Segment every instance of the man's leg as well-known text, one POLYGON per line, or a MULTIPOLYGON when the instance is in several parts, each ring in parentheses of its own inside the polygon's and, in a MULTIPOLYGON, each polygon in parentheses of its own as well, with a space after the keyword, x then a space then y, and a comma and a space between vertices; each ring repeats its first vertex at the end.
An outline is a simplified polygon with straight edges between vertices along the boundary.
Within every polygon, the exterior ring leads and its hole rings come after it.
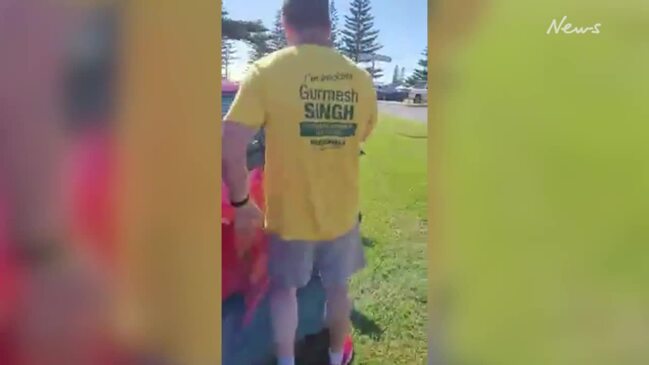
POLYGON ((348 282, 351 276, 365 266, 365 259, 358 225, 349 232, 335 240, 319 244, 316 255, 316 267, 320 272, 327 296, 326 319, 330 335, 330 365, 344 365, 349 359, 345 358, 344 343, 351 330, 351 318, 352 304, 348 289, 348 282))
POLYGON ((272 288, 270 295, 270 299, 271 319, 276 350, 276 355, 279 361, 278 365, 293 365, 294 361, 294 354, 295 338, 298 325, 298 306, 296 292, 296 288, 272 288))
POLYGON ((329 330, 330 338, 330 355, 332 358, 332 365, 340 365, 342 362, 343 348, 346 337, 350 334, 351 328, 351 322, 350 318, 352 308, 347 285, 343 284, 340 285, 333 285, 326 288, 326 297, 327 301, 326 308, 326 323, 329 330))
POLYGON ((297 289, 306 285, 312 275, 315 253, 315 248, 313 244, 301 242, 292 242, 284 241, 277 237, 270 236, 269 245, 269 272, 271 283, 270 300, 271 318, 278 365, 294 365, 295 357, 294 350, 298 321, 298 314, 297 289))

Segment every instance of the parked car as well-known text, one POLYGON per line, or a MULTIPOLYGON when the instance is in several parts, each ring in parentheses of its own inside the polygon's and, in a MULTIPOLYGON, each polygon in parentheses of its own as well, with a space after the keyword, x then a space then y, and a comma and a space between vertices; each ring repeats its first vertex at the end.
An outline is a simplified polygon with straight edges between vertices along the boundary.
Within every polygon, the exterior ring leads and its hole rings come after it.
POLYGON ((408 97, 408 93, 407 89, 391 86, 384 86, 382 87, 377 87, 377 99, 379 100, 392 101, 396 101, 401 102, 408 97))
POLYGON ((423 83, 421 84, 417 84, 412 87, 409 93, 408 98, 410 100, 414 103, 417 104, 423 104, 427 103, 427 96, 428 90, 427 83, 423 83))

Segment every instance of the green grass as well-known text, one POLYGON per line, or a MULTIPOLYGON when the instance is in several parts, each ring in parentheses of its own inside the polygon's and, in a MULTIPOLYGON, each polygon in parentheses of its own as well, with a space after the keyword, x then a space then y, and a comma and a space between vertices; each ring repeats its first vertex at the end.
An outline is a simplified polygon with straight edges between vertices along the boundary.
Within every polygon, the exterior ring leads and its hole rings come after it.
POLYGON ((454 62, 455 82, 448 94, 444 124, 444 168, 439 175, 447 188, 443 195, 450 208, 444 213, 450 284, 452 297, 448 319, 454 365, 514 365, 649 364, 649 244, 649 180, 648 176, 649 96, 649 49, 644 36, 649 30, 647 1, 622 1, 614 7, 609 1, 552 0, 540 2, 494 0, 480 30, 454 62), (568 14, 573 24, 603 23, 602 34, 577 36, 544 34, 551 20, 568 14))
POLYGON ((382 116, 376 130, 364 148, 367 154, 362 159, 361 184, 363 221, 362 228, 368 261, 368 267, 353 279, 352 286, 356 309, 353 315, 356 364, 379 364, 404 365, 423 364, 426 356, 426 335, 425 330, 427 294, 426 252, 427 236, 427 187, 426 168, 427 144, 425 124, 382 116))

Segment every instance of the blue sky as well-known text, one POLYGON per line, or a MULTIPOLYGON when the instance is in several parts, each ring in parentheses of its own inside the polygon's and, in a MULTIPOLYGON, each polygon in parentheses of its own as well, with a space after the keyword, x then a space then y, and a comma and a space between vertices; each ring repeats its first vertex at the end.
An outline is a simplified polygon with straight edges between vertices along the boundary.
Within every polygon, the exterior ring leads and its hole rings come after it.
MULTIPOLYGON (((375 28, 380 31, 378 41, 384 46, 379 53, 392 57, 392 63, 380 63, 384 71, 383 82, 391 82, 395 65, 405 67, 407 76, 415 68, 423 50, 427 45, 427 0, 410 0, 406 1, 386 0, 372 0, 372 11, 375 18, 375 28)), ((228 12, 231 18, 241 20, 261 20, 267 27, 271 28, 277 11, 281 6, 283 0, 223 0, 223 6, 228 12)), ((248 47, 243 43, 237 41, 236 50, 238 59, 234 63, 230 70, 230 79, 239 80, 245 71, 248 60, 248 47)), ((349 6, 350 0, 335 0, 340 20, 339 28, 342 28, 345 15, 349 14, 349 6)))

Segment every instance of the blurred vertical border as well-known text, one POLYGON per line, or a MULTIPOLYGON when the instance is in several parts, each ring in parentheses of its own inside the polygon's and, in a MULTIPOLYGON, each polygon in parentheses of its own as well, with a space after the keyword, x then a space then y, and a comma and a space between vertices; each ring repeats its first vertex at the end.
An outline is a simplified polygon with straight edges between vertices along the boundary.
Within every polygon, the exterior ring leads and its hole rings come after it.
POLYGON ((129 298, 124 321, 134 329, 134 340, 178 364, 220 364, 221 347, 221 286, 220 213, 220 177, 221 131, 220 75, 221 2, 210 0, 187 1, 165 0, 159 1, 135 0, 123 2, 122 65, 118 130, 122 160, 122 239, 125 244, 126 269, 129 298))
POLYGON ((649 364, 649 295, 647 283, 649 279, 649 230, 645 213, 649 207, 649 151, 646 141, 649 134, 649 67, 649 5, 646 1, 558 0, 535 2, 509 0, 454 0, 430 2, 430 43, 431 95, 430 108, 431 214, 432 228, 429 272, 431 276, 431 364, 532 365, 649 364), (600 32, 548 32, 553 21, 560 22, 565 16, 571 28, 599 25, 600 32))
POLYGON ((137 364, 219 364, 221 356, 221 252, 220 248, 221 126, 221 2, 212 0, 0 0, 0 195, 0 364, 74 365, 137 364))

